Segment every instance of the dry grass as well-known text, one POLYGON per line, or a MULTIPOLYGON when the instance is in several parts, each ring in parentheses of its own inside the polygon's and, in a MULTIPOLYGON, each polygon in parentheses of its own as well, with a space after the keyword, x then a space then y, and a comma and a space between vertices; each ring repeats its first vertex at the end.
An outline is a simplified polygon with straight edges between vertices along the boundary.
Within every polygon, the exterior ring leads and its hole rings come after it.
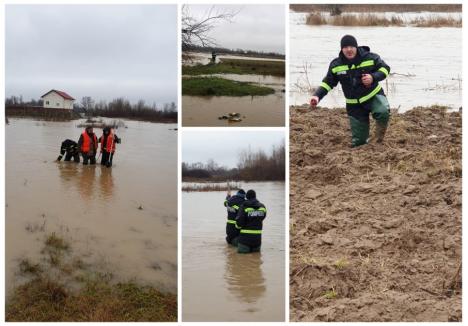
POLYGON ((409 12, 462 12, 462 4, 338 4, 340 5, 332 4, 291 4, 290 8, 297 12, 329 11, 331 11, 337 7, 344 13, 349 12, 402 12, 400 13, 409 12))
POLYGON ((427 27, 453 27, 462 28, 462 20, 447 16, 446 17, 435 15, 428 17, 422 17, 406 22, 398 15, 394 15, 390 18, 383 17, 379 15, 367 13, 353 14, 345 14, 334 16, 327 16, 319 12, 316 12, 309 14, 306 20, 306 24, 311 25, 323 25, 346 26, 404 26, 427 27))
POLYGON ((182 190, 182 191, 189 192, 200 192, 221 191, 227 191, 235 189, 240 189, 241 187, 239 183, 207 183, 205 184, 195 184, 183 185, 182 190))

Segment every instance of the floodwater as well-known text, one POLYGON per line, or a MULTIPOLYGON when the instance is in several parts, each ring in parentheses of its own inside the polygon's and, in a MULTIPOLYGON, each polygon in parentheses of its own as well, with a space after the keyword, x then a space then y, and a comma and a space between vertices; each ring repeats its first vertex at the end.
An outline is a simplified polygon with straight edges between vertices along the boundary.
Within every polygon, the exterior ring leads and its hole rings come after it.
MULTIPOLYGON (((211 62, 212 57, 211 53, 203 52, 192 52, 191 55, 191 61, 186 61, 182 63, 185 65, 190 65, 203 64, 205 65, 211 62)), ((222 59, 229 59, 248 60, 252 60, 281 61, 285 61, 284 59, 266 58, 236 55, 224 54, 217 54, 216 58, 216 62, 222 59)))
POLYGON ((258 199, 265 204, 267 211, 262 238, 262 248, 260 253, 246 254, 237 254, 236 249, 225 242, 226 209, 223 205, 226 193, 221 191, 209 192, 183 192, 182 197, 182 307, 183 321, 285 321, 285 205, 284 201, 285 187, 284 183, 274 182, 246 183, 241 181, 242 188, 256 190, 258 199))
MULTIPOLYGON (((183 110, 182 115, 182 122, 184 126, 228 126, 232 127, 241 126, 285 126, 285 78, 267 75, 258 75, 248 74, 244 75, 232 74, 212 74, 195 77, 218 77, 243 82, 248 82, 272 88, 276 91, 274 94, 263 96, 244 96, 240 97, 220 96, 183 96, 182 99, 183 110), (238 122, 231 122, 227 120, 221 120, 217 118, 231 112, 236 112, 241 114, 242 121, 238 122)), ((217 56, 217 60, 227 58, 246 60, 255 60, 284 61, 284 60, 226 55, 217 56)), ((206 64, 210 62, 211 55, 204 53, 196 53, 192 64, 206 64)))
MULTIPOLYGON (((118 128, 115 133, 123 140, 117 147, 113 167, 87 166, 70 162, 54 162, 59 153, 61 142, 67 138, 78 140, 82 129, 75 126, 80 122, 47 122, 24 119, 9 119, 10 124, 5 126, 6 134, 6 285, 7 292, 20 281, 15 277, 19 260, 26 257, 38 262, 46 235, 55 232, 70 242, 73 255, 78 255, 86 262, 112 272, 117 280, 134 280, 175 294, 177 289, 177 132, 169 129, 176 128, 175 124, 157 124, 124 120, 127 128, 118 128)), ((96 135, 100 136, 103 131, 95 129, 96 135)))
MULTIPOLYGON (((356 37, 360 45, 368 45, 372 52, 378 53, 391 68, 392 75, 385 81, 381 83, 388 97, 391 107, 404 111, 417 106, 444 105, 456 109, 462 106, 462 28, 377 27, 310 26, 305 24, 306 14, 290 12, 290 105, 298 105, 309 103, 311 94, 307 89, 309 84, 313 87, 317 87, 326 73, 331 60, 337 56, 340 50, 339 43, 342 36, 349 33, 356 37)), ((345 105, 341 87, 337 87, 323 99, 320 105, 327 107, 341 107, 345 105)), ((407 14, 408 19, 414 18, 416 14, 411 15, 407 14)))

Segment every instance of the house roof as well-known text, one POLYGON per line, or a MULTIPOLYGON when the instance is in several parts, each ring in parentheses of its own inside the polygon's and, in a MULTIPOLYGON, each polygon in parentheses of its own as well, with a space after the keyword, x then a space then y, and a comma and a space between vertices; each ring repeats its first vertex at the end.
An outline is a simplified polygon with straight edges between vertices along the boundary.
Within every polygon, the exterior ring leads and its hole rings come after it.
POLYGON ((49 93, 54 92, 56 93, 65 99, 71 100, 75 100, 75 99, 65 92, 53 89, 41 96, 41 98, 42 98, 49 94, 49 93))

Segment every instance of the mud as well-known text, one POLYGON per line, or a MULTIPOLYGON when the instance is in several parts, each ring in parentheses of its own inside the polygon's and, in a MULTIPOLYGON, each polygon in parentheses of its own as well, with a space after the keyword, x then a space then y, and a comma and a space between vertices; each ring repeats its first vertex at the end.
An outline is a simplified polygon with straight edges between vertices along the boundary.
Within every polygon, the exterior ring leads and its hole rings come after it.
POLYGON ((350 131, 345 110, 316 109, 312 111, 306 108, 291 107, 290 148, 290 321, 396 321, 462 321, 461 276, 460 272, 462 240, 461 235, 462 172, 461 147, 462 116, 459 112, 448 113, 444 108, 437 107, 413 109, 403 114, 393 113, 385 144, 372 143, 355 149, 350 148, 350 131))

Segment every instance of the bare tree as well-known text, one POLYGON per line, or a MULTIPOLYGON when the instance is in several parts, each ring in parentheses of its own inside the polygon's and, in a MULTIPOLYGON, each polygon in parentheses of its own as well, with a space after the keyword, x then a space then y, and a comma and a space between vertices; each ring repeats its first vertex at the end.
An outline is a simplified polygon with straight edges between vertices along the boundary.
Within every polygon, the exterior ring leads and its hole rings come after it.
POLYGON ((195 18, 190 12, 189 6, 185 5, 182 8, 182 50, 184 51, 188 50, 193 46, 217 46, 216 40, 209 35, 219 22, 222 21, 232 22, 234 17, 239 11, 233 11, 229 12, 223 11, 219 11, 215 6, 211 6, 201 18, 195 18))

